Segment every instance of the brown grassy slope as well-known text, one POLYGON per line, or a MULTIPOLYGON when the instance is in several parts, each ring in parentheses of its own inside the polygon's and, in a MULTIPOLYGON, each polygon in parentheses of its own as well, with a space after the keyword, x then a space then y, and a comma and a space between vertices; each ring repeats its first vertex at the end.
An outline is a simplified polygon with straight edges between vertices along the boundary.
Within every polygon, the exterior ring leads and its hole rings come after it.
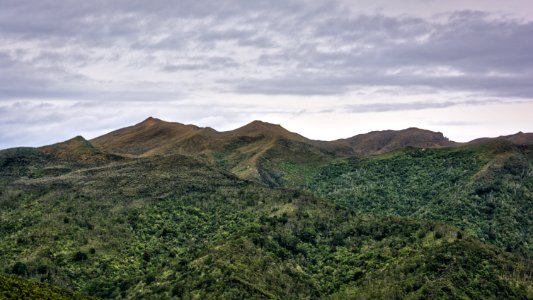
POLYGON ((163 155, 175 153, 180 148, 185 152, 192 152, 196 153, 208 150, 217 151, 240 139, 252 142, 259 140, 272 140, 282 138, 304 142, 311 141, 300 135, 288 131, 279 125, 258 121, 254 121, 246 125, 231 131, 219 132, 210 128, 201 128, 196 126, 164 121, 151 117, 136 125, 120 129, 96 138, 91 141, 95 146, 109 152, 138 156, 163 155))
POLYGON ((197 145, 201 147, 201 141, 209 138, 217 132, 209 128, 201 128, 196 126, 164 121, 150 117, 142 122, 135 125, 117 130, 91 140, 92 144, 101 149, 108 152, 126 156, 142 156, 161 155, 184 152, 188 152, 192 148, 196 151, 197 145), (190 143, 195 146, 190 148, 190 143))
POLYGON ((310 142, 310 140, 296 133, 291 132, 287 130, 278 124, 273 124, 261 121, 255 120, 255 121, 234 130, 224 132, 221 134, 225 137, 252 136, 262 136, 270 138, 283 138, 297 141, 306 142, 310 142))
POLYGON ((265 160, 280 159, 290 159, 295 153, 302 156, 309 157, 306 153, 313 153, 318 157, 333 157, 336 151, 350 151, 347 147, 328 144, 324 142, 314 141, 306 138, 296 133, 291 132, 279 125, 260 121, 254 121, 244 126, 230 131, 222 132, 215 142, 213 148, 220 158, 228 164, 232 172, 242 178, 254 178, 269 182, 265 176, 270 177, 266 173, 262 172, 262 166, 265 160))

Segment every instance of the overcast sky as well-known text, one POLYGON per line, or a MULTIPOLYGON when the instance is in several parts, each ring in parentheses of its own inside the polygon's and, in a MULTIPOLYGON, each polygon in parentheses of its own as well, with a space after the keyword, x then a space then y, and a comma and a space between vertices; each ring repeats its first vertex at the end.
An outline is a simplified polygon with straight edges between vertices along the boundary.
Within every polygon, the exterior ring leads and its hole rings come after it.
POLYGON ((533 3, 529 0, 403 0, 339 0, 335 1, 285 0, 252 1, 150 0, 85 1, 77 0, 0 0, 0 148, 44 145, 81 135, 91 138, 115 129, 137 123, 151 115, 166 120, 212 127, 218 130, 234 129, 256 119, 280 124, 309 138, 330 140, 375 130, 417 127, 440 131, 453 140, 464 141, 483 136, 495 136, 533 130, 533 3))

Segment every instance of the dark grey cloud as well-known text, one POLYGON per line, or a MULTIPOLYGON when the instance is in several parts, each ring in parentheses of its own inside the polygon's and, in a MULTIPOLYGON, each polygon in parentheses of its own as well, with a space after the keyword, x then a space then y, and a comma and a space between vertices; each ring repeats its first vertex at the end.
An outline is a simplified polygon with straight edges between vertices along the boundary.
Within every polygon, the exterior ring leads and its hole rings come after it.
MULTIPOLYGON (((387 16, 380 14, 356 14, 344 9, 334 1, 149 1, 82 2, 73 0, 61 1, 4 1, 0 17, 0 41, 5 47, 0 48, 0 66, 14 75, 0 79, 0 96, 4 99, 44 96, 74 98, 78 95, 100 95, 95 89, 102 89, 96 82, 103 79, 88 75, 87 69, 94 65, 105 64, 111 69, 126 64, 139 74, 157 71, 165 73, 195 72, 204 80, 202 87, 215 92, 262 94, 330 95, 343 93, 364 86, 394 86, 403 87, 424 86, 440 90, 473 92, 502 96, 529 98, 533 96, 533 40, 533 22, 475 11, 462 11, 443 14, 433 19, 414 16, 387 16), (225 65, 214 62, 215 58, 233 62, 225 65), (5 57, 8 53, 11 60, 7 66, 5 57)), ((106 83, 118 93, 128 89, 127 85, 118 88, 121 77, 106 83)), ((191 83, 178 80, 183 92, 198 89, 191 83)), ((130 80, 132 87, 138 83, 130 80)))
POLYGON ((424 88, 435 91, 451 91, 456 92, 461 91, 482 93, 486 95, 506 97, 533 99, 533 93, 532 76, 507 76, 501 77, 486 75, 435 76, 429 76, 423 73, 417 74, 402 73, 388 76, 385 72, 376 74, 375 70, 362 69, 343 76, 336 75, 304 74, 285 75, 281 78, 245 81, 237 85, 236 90, 241 93, 254 93, 275 95, 282 94, 307 95, 333 95, 345 93, 359 88, 387 86, 400 87, 410 89, 424 88))
POLYGON ((289 64, 296 61, 299 67, 278 77, 256 80, 244 81, 237 85, 237 91, 247 93, 288 94, 338 94, 360 86, 425 86, 443 90, 479 92, 493 95, 532 98, 533 94, 532 82, 533 78, 533 40, 525 37, 533 35, 533 23, 492 17, 484 13, 467 11, 450 14, 443 20, 433 22, 419 18, 406 17, 364 16, 344 20, 328 19, 315 28, 316 38, 326 38, 332 49, 318 50, 323 44, 316 42, 307 43, 282 55, 272 54, 261 56, 258 61, 261 66, 289 64), (342 50, 343 45, 350 50, 342 50))

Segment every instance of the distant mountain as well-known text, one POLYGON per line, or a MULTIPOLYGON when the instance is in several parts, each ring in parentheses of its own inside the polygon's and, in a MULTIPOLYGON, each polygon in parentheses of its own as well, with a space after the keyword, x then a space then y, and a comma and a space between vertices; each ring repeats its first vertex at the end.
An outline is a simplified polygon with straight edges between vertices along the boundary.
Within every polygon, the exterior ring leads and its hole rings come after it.
MULTIPOLYGON (((181 154, 194 156, 218 165, 245 179, 254 179, 273 185, 282 185, 279 163, 296 165, 303 162, 308 163, 321 164, 336 158, 375 155, 409 147, 416 148, 436 148, 455 147, 463 144, 451 141, 441 133, 417 128, 398 130, 375 131, 354 136, 350 138, 331 141, 322 141, 312 140, 284 128, 280 125, 257 120, 234 130, 219 132, 213 129, 165 121, 150 117, 140 123, 105 134, 90 141, 94 147, 104 152, 129 157, 147 157, 157 155, 181 154)), ((532 134, 522 134, 506 137, 506 140, 516 143, 530 143, 532 134)), ((482 143, 492 139, 481 139, 473 142, 482 143)))
POLYGON ((533 133, 528 133, 518 132, 518 133, 511 135, 495 137, 496 138, 480 138, 469 142, 468 144, 477 144, 485 142, 496 141, 506 141, 519 145, 532 145, 533 143, 533 133))
POLYGON ((236 137, 245 136, 258 136, 271 138, 276 139, 281 138, 298 141, 305 142, 310 142, 310 140, 296 133, 291 132, 287 130, 278 124, 274 124, 257 120, 234 130, 224 132, 222 135, 227 137, 232 136, 236 137))
POLYGON ((375 131, 364 134, 357 135, 347 139, 343 139, 335 141, 340 144, 344 144, 350 146, 353 150, 355 154, 364 155, 379 154, 408 147, 421 148, 439 148, 456 146, 458 143, 451 141, 441 133, 415 128, 410 128, 396 131, 395 130, 375 131))
POLYGON ((380 154, 408 147, 417 148, 444 148, 486 142, 493 140, 504 140, 517 144, 533 144, 533 133, 522 133, 494 138, 480 138, 467 143, 458 143, 450 140, 441 133, 414 127, 401 130, 392 130, 374 131, 344 139, 332 141, 324 141, 312 140, 293 132, 288 131, 280 125, 263 122, 257 120, 234 130, 219 132, 209 127, 205 128, 173 122, 168 122, 150 117, 141 123, 114 131, 91 140, 92 145, 106 152, 133 157, 176 154, 196 155, 203 154, 207 156, 226 151, 239 149, 241 153, 252 153, 260 156, 281 141, 304 144, 325 155, 336 156, 345 156, 358 155, 363 156, 380 154))
POLYGON ((117 130, 91 140, 92 145, 103 151, 130 157, 144 157, 158 155, 182 154, 198 156, 227 168, 242 178, 253 179, 260 179, 264 176, 270 176, 265 173, 261 174, 261 163, 265 157, 270 156, 275 152, 284 157, 289 156, 287 152, 301 153, 306 152, 318 157, 333 156, 338 153, 351 154, 351 148, 333 143, 310 140, 296 133, 291 132, 279 125, 258 121, 254 121, 246 125, 231 131, 219 132, 211 128, 206 128, 163 121, 151 117, 136 125, 117 130))
POLYGON ((165 155, 178 153, 189 154, 207 153, 221 150, 234 142, 253 143, 260 141, 271 141, 283 139, 313 144, 314 142, 298 134, 289 131, 279 125, 260 121, 254 121, 246 125, 231 131, 219 132, 211 128, 203 128, 192 125, 186 125, 179 123, 164 121, 151 117, 136 125, 117 130, 91 140, 95 146, 108 152, 131 156, 165 155))
POLYGON ((135 156, 166 155, 174 153, 188 154, 211 153, 223 150, 229 146, 239 142, 242 146, 256 143, 261 140, 261 147, 250 147, 241 150, 246 153, 255 148, 255 154, 263 152, 277 141, 282 140, 306 144, 325 154, 346 156, 355 154, 360 155, 378 154, 407 147, 426 148, 437 148, 454 146, 459 144, 444 137, 442 133, 415 128, 396 131, 392 130, 378 131, 357 135, 350 138, 333 141, 322 141, 312 140, 298 134, 289 131, 279 125, 256 120, 246 125, 231 131, 219 132, 211 128, 203 128, 191 125, 164 121, 151 117, 136 125, 117 130, 91 140, 92 144, 105 151, 122 155, 135 156))

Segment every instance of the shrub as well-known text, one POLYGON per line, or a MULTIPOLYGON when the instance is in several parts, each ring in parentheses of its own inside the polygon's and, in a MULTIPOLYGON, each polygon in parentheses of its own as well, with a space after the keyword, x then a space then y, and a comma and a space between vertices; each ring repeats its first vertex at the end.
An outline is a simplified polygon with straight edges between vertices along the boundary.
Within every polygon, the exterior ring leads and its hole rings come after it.
POLYGON ((75 261, 84 261, 88 259, 88 255, 85 253, 79 251, 74 254, 73 259, 75 261))
POLYGON ((25 275, 28 273, 28 269, 25 263, 20 262, 16 262, 12 268, 11 272, 14 274, 19 275, 25 275))

